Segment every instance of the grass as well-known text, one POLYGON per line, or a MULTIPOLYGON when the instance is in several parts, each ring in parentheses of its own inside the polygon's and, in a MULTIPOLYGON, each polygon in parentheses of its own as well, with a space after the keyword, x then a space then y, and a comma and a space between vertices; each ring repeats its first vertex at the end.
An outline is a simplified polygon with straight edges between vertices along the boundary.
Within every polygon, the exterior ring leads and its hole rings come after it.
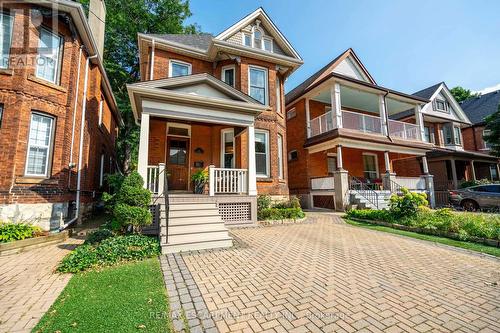
POLYGON ((146 260, 74 275, 56 301, 34 329, 33 332, 134 332, 173 332, 169 316, 167 296, 159 263, 157 257, 146 260))
POLYGON ((413 238, 421 240, 424 240, 447 245, 457 247, 482 253, 488 254, 493 256, 500 257, 500 248, 480 244, 471 242, 455 240, 443 237, 421 234, 413 232, 395 229, 389 227, 376 225, 368 223, 351 220, 346 218, 345 222, 351 225, 368 229, 380 231, 413 238))

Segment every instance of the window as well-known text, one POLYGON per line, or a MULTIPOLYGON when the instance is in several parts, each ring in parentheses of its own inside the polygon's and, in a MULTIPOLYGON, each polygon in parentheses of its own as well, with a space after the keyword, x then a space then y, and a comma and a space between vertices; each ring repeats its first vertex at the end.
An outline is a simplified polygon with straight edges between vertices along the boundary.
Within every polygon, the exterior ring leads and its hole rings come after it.
POLYGON ((103 106, 104 102, 102 98, 102 96, 101 95, 101 99, 99 103, 99 108, 98 121, 98 125, 100 126, 102 125, 103 117, 103 106))
POLYGON ((263 42, 263 49, 266 51, 272 52, 273 50, 273 44, 272 39, 268 37, 264 37, 263 42))
POLYGON ((103 154, 101 154, 100 159, 100 165, 99 182, 99 186, 103 186, 104 180, 104 169, 105 155, 103 154))
POLYGON ((268 97, 267 88, 267 70, 265 69, 249 66, 249 95, 256 100, 263 104, 267 104, 268 97))
POLYGON ((242 41, 243 45, 263 50, 270 52, 273 52, 273 40, 270 36, 266 36, 264 32, 260 27, 260 22, 257 21, 257 25, 252 28, 252 33, 242 33, 242 41))
POLYGON ((256 173, 257 177, 269 177, 269 134, 267 131, 257 130, 255 132, 255 145, 256 173))
POLYGON ((287 113, 287 120, 291 119, 296 117, 296 110, 297 109, 294 108, 290 109, 287 113))
MULTIPOLYGON (((491 147, 490 145, 485 139, 486 136, 490 135, 491 131, 489 130, 483 130, 482 135, 483 141, 483 145, 484 149, 490 149, 491 147)), ((1 116, 0 119, 1 121, 1 116)))
POLYGON ((191 64, 175 60, 171 60, 169 64, 170 68, 169 69, 170 76, 168 77, 175 77, 182 76, 191 75, 191 64))
POLYGON ((60 71, 62 38, 58 35, 53 33, 48 30, 42 28, 40 31, 40 35, 38 52, 37 63, 36 76, 40 78, 56 84, 58 83, 60 71))
POLYGON ((173 165, 184 165, 186 164, 187 156, 187 143, 186 139, 182 140, 173 140, 171 139, 169 143, 170 147, 169 146, 169 151, 168 164, 173 165))
POLYGON ((369 179, 377 179, 378 177, 378 171, 377 156, 373 154, 363 154, 364 178, 369 179))
POLYGON ((328 156, 327 159, 327 165, 328 173, 330 174, 334 173, 337 169, 337 164, 336 157, 332 156, 328 156))
POLYGON ((251 35, 246 33, 244 33, 243 36, 243 43, 246 47, 247 46, 251 47, 252 45, 251 39, 251 35))
POLYGON ((436 110, 444 112, 447 112, 447 102, 445 100, 437 99, 436 98, 435 105, 436 110))
POLYGON ((284 174, 283 155, 283 138, 281 134, 278 134, 277 140, 278 146, 278 173, 279 179, 284 179, 284 174))
POLYGON ((424 140, 427 142, 431 142, 430 134, 430 130, 429 127, 425 126, 424 129, 424 140))
POLYGON ((263 48, 262 45, 262 41, 263 35, 262 31, 258 28, 255 28, 255 29, 253 33, 253 47, 255 48, 259 48, 259 49, 263 48))
POLYGON ((185 137, 190 137, 191 130, 191 126, 187 124, 175 123, 168 123, 167 126, 167 135, 185 137))
POLYGON ((461 132, 460 127, 454 127, 454 141, 455 145, 461 145, 461 132))
POLYGON ((288 153, 288 160, 290 161, 294 161, 298 160, 298 152, 295 150, 293 150, 288 153))
POLYGON ((29 176, 47 176, 49 172, 49 162, 51 151, 54 118, 52 117, 36 113, 32 113, 31 118, 27 154, 27 160, 25 174, 29 176))
MULTIPOLYGON (((499 179, 499 175, 498 174, 496 165, 490 165, 489 167, 490 171, 490 175, 492 180, 497 180, 499 179)), ((498 192, 500 192, 499 190, 498 192)))
POLYGON ((452 137, 452 135, 451 126, 444 126, 443 129, 443 135, 445 144, 449 145, 453 144, 452 137))
POLYGON ((225 82, 227 84, 233 87, 235 86, 235 67, 233 66, 228 66, 222 68, 221 80, 225 82))
POLYGON ((9 60, 11 43, 12 36, 13 16, 6 14, 0 14, 0 57, 1 55, 0 64, 0 68, 8 68, 9 64, 9 60))
POLYGON ((3 104, 0 104, 0 128, 2 127, 3 111, 3 104))
POLYGON ((221 155, 221 164, 223 168, 235 168, 235 146, 234 133, 234 129, 225 129, 221 131, 221 146, 222 144, 221 150, 222 154, 221 155))
POLYGON ((276 76, 276 108, 277 112, 281 113, 282 106, 281 103, 281 82, 278 76, 276 76))

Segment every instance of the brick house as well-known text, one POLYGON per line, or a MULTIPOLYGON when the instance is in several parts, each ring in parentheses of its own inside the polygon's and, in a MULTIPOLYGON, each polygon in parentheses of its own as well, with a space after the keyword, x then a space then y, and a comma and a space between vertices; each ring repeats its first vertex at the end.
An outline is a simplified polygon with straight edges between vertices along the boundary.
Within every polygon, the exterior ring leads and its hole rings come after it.
POLYGON ((52 230, 65 226, 90 209, 95 199, 103 189, 103 175, 116 170, 115 142, 121 120, 102 62, 104 31, 103 23, 105 11, 104 3, 99 0, 92 0, 90 4, 92 16, 87 20, 81 5, 71 1, 2 1, 1 22, 0 109, 0 220, 29 221, 40 225, 43 229, 52 230))
POLYGON ((303 206, 343 210, 352 205, 385 208, 388 195, 399 190, 403 186, 415 191, 427 191, 433 205, 433 194, 432 177, 427 166, 426 153, 432 149, 432 145, 424 140, 425 135, 421 108, 428 103, 428 99, 396 91, 378 85, 352 49, 348 49, 292 90, 286 95, 288 163, 290 193, 300 196, 303 206), (416 167, 395 171, 395 165, 398 161, 416 158, 422 163, 416 167), (414 114, 413 119, 404 122, 393 119, 393 115, 404 111, 414 114))
POLYGON ((141 82, 129 85, 128 90, 135 118, 141 128, 138 167, 138 171, 147 180, 145 185, 163 201, 164 185, 168 185, 169 216, 163 213, 160 219, 162 246, 166 252, 188 249, 229 246, 230 242, 224 224, 252 223, 256 221, 256 194, 267 194, 277 199, 288 197, 287 168, 285 161, 287 136, 285 118, 283 81, 303 63, 301 58, 263 9, 259 8, 217 35, 143 34, 138 35, 141 82), (198 195, 193 194, 194 185, 190 177, 202 169, 209 173, 208 185, 198 195))
MULTIPOLYGON (((468 107, 466 112, 463 103, 459 104, 454 98, 445 83, 441 82, 413 94, 430 100, 422 109, 422 114, 424 122, 424 140, 432 144, 434 148, 426 154, 430 173, 434 175, 434 183, 437 205, 444 205, 448 204, 448 190, 457 189, 462 181, 466 181, 486 178, 492 180, 498 180, 498 159, 488 154, 482 138, 484 127, 484 117, 488 114, 481 106, 490 104, 477 103, 474 107, 472 102, 465 103, 468 107)), ((400 171, 418 167, 420 162, 414 158, 406 160, 399 161, 394 165, 396 173, 400 171)), ((395 115, 394 119, 410 122, 414 116, 408 112, 404 112, 395 115)), ((483 102, 489 102, 491 96, 487 96, 483 102)))

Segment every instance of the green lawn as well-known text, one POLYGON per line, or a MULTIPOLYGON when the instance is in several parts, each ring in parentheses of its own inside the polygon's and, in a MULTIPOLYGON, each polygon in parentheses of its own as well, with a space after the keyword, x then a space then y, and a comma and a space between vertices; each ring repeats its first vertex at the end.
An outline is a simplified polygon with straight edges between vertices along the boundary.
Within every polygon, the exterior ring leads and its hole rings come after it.
POLYGON ((32 332, 136 332, 140 331, 149 332, 173 332, 169 315, 167 296, 159 263, 157 257, 143 261, 125 264, 100 270, 77 274, 73 276, 64 290, 50 309, 42 318, 32 332))
POLYGON ((395 229, 389 227, 376 225, 368 223, 351 220, 346 218, 345 222, 351 225, 368 229, 381 231, 413 238, 423 240, 434 242, 451 246, 457 247, 474 251, 484 253, 498 257, 500 257, 500 248, 489 246, 471 242, 461 241, 451 239, 447 238, 429 235, 421 234, 413 232, 395 229))

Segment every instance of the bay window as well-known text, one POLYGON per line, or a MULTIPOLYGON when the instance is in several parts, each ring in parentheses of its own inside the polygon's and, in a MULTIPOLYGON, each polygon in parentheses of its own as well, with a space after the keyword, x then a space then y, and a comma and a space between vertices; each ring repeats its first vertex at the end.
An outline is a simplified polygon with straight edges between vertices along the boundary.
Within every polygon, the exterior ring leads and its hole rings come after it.
POLYGON ((170 73, 169 77, 174 77, 190 75, 192 70, 191 64, 176 60, 171 60, 169 63, 169 73, 170 73))
POLYGON ((443 133, 444 141, 446 145, 450 145, 453 144, 452 135, 452 133, 451 126, 444 126, 443 129, 443 133))
POLYGON ((235 168, 235 151, 234 130, 232 129, 225 129, 221 131, 221 164, 223 168, 235 168))
POLYGON ((454 127, 454 141, 455 145, 461 145, 461 132, 460 127, 454 127))
POLYGON ((26 168, 25 169, 25 174, 29 176, 48 176, 49 172, 49 163, 51 155, 54 119, 53 117, 48 116, 37 113, 32 113, 31 118, 28 143, 26 168))
POLYGON ((4 13, 0 13, 0 58, 1 56, 0 63, 0 68, 8 68, 9 64, 9 60, 11 43, 12 38, 13 16, 4 13))
POLYGON ((58 84, 60 74, 62 43, 63 38, 46 29, 40 29, 40 34, 38 51, 36 73, 37 77, 48 81, 55 84, 58 84))
POLYGON ((267 70, 262 68, 250 66, 249 69, 249 95, 256 100, 263 104, 267 104, 268 98, 268 87, 267 70))
POLYGON ((269 157, 269 132, 262 130, 255 130, 255 149, 256 173, 257 177, 269 177, 270 173, 269 171, 270 167, 269 166, 270 162, 269 157))

